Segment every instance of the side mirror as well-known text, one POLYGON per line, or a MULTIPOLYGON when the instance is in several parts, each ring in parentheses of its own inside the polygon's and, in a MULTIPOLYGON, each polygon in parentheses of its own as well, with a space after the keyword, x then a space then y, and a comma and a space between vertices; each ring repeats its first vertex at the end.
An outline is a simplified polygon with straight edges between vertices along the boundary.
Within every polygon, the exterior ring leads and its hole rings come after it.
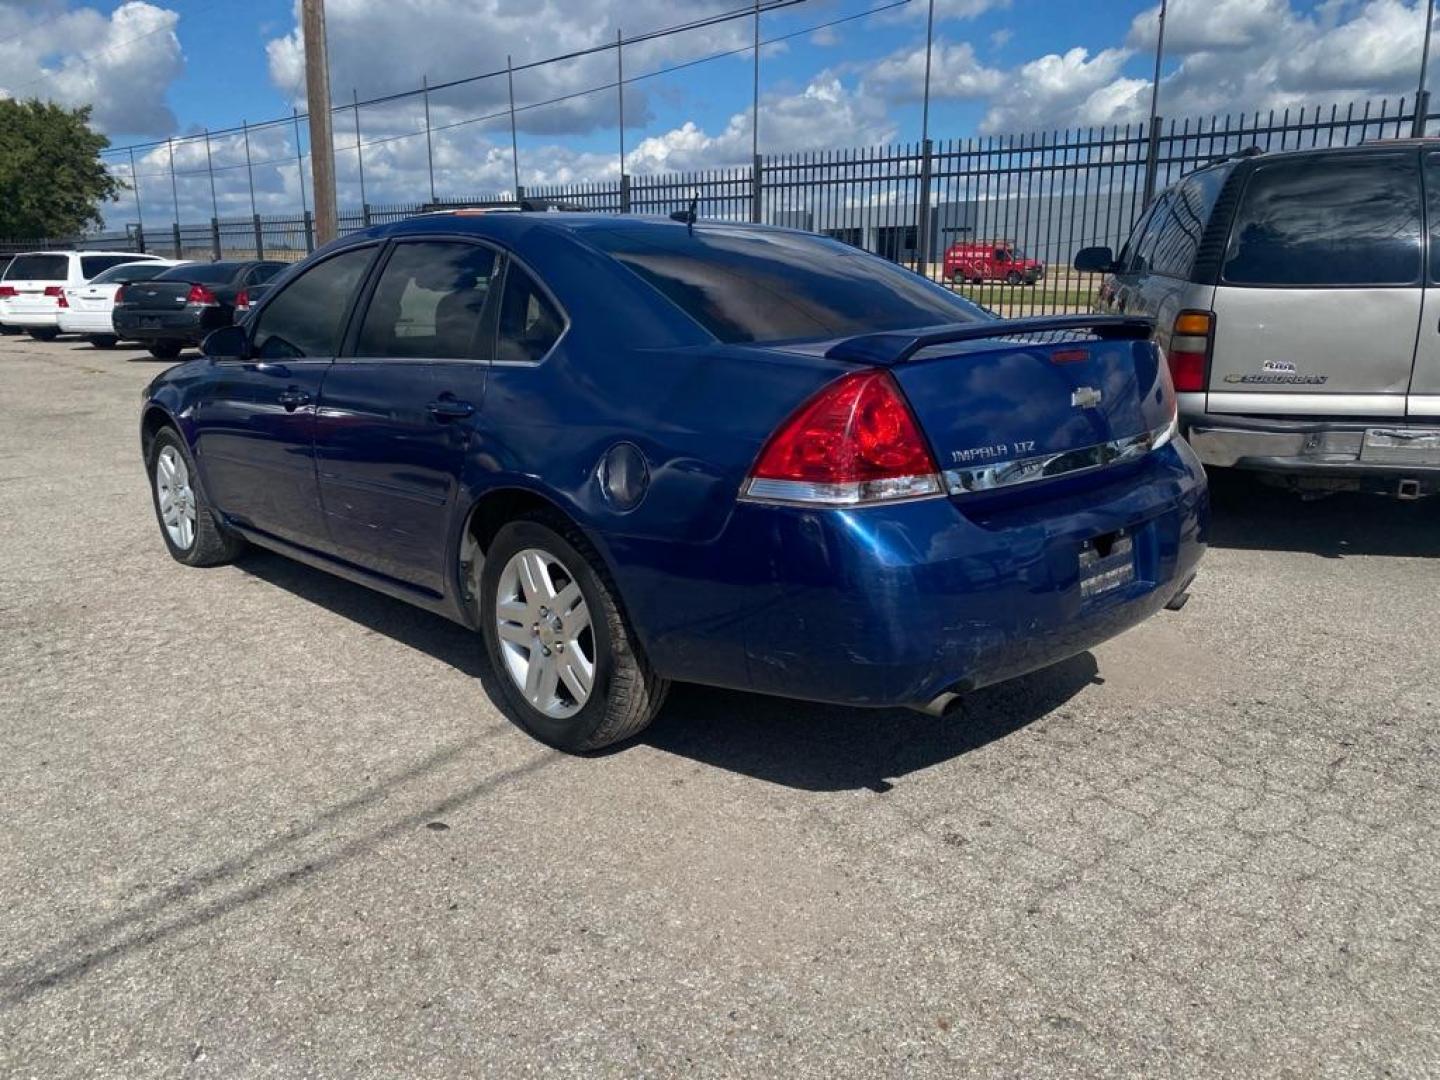
POLYGON ((201 345, 201 351, 205 356, 218 360, 243 360, 248 357, 249 349, 248 335, 244 327, 232 325, 216 329, 207 335, 201 345))
POLYGON ((1082 248, 1075 255, 1073 262, 1074 269, 1080 272, 1105 274, 1114 272, 1118 270, 1112 249, 1104 246, 1082 248))

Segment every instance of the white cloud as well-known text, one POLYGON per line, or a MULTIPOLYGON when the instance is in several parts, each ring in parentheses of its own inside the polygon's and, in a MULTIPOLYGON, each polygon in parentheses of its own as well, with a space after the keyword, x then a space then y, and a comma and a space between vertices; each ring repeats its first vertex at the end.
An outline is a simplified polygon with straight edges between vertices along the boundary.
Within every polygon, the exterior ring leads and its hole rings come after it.
POLYGON ((108 17, 91 6, 70 10, 58 4, 41 5, 12 2, 0 2, 0 24, 6 36, 0 43, 0 96, 20 98, 39 97, 68 106, 93 105, 92 124, 97 130, 162 136, 175 130, 175 117, 163 99, 168 87, 182 74, 184 62, 176 32, 178 12, 136 0, 117 7, 108 17))
MULTIPOLYGON (((1006 84, 1006 76, 1002 71, 982 65, 969 42, 950 43, 938 39, 934 44, 931 60, 931 98, 977 99, 985 98, 1000 91, 1006 84)), ((867 70, 864 84, 896 102, 917 101, 923 96, 926 64, 926 51, 923 41, 914 48, 897 51, 882 59, 867 70)))
MULTIPOLYGON (((1011 0, 935 0, 935 23, 973 19, 991 10, 1008 8, 1011 0)), ((897 22, 925 22, 928 17, 928 0, 912 0, 907 4, 876 16, 879 20, 897 22)))
MULTIPOLYGON (((1174 0, 1166 6, 1165 53, 1175 56, 1210 50, 1245 48, 1267 38, 1273 48, 1284 41, 1282 31, 1294 18, 1287 0, 1174 0)), ((1154 53, 1160 9, 1157 5, 1136 16, 1131 25, 1126 44, 1138 50, 1154 53)))
POLYGON ((1100 125, 1128 118, 1149 84, 1144 80, 1123 77, 1120 72, 1131 54, 1125 49, 1106 49, 1092 57, 1084 47, 1075 47, 1062 54, 1048 54, 1026 63, 1005 78, 1002 91, 993 98, 980 126, 985 133, 1025 132, 1039 128, 1100 125))

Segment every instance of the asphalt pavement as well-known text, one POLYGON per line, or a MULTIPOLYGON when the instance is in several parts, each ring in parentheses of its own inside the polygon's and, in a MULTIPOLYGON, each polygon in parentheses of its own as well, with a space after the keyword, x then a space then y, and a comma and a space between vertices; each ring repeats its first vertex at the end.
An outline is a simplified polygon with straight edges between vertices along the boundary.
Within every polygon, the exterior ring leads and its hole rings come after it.
POLYGON ((551 752, 509 725, 490 703, 479 640, 453 624, 267 553, 212 571, 178 566, 161 544, 137 447, 139 390, 163 366, 142 353, 0 337, 0 1077, 942 1076, 1011 1077, 1440 1077, 1440 843, 1436 834, 1440 683, 1440 505, 1342 496, 1310 503, 1229 477, 1217 482, 1215 539, 1188 604, 1058 668, 975 694, 951 717, 847 710, 681 686, 640 742, 588 759, 551 752))

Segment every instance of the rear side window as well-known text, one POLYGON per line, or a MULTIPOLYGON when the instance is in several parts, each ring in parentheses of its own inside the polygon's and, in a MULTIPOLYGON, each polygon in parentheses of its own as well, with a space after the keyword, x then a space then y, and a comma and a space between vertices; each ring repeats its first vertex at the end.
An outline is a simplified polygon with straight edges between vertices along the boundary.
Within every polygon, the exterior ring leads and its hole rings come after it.
POLYGON ((372 246, 343 252, 313 266, 294 278, 263 308, 252 339, 252 352, 261 359, 292 359, 306 357, 329 357, 337 354, 345 317, 356 289, 365 274, 373 254, 372 246))
POLYGON ((137 257, 133 254, 120 254, 104 256, 82 256, 80 260, 82 277, 88 281, 100 273, 112 267, 136 261, 137 257))
POLYGON ((386 263, 369 304, 354 354, 360 357, 463 359, 475 358, 481 319, 497 259, 492 249, 460 242, 412 242, 397 245, 386 263))
POLYGON ((1257 166, 1247 185, 1232 228, 1221 280, 1230 284, 1288 287, 1412 285, 1418 283, 1421 270, 1421 204, 1418 159, 1414 154, 1281 161, 1257 166))
POLYGON ((5 280, 33 280, 64 281, 68 280, 69 257, 64 255, 20 255, 15 257, 5 274, 5 280))
POLYGON ((1226 180, 1229 170, 1209 169, 1189 177, 1174 188, 1166 201, 1164 215, 1156 221, 1153 245, 1149 254, 1151 273, 1188 280, 1193 269, 1197 250, 1204 234, 1207 222, 1226 180))
POLYGON ((105 284, 148 280, 157 276, 168 268, 164 263, 129 263, 114 266, 99 273, 89 281, 93 284, 105 284))
POLYGON ((502 362, 539 362, 554 345, 564 330, 564 321, 558 310, 525 270, 512 261, 506 271, 500 310, 496 359, 502 362))
POLYGON ((840 337, 868 332, 977 321, 987 317, 980 308, 923 278, 881 258, 860 252, 826 238, 790 232, 709 228, 689 233, 684 228, 594 230, 585 238, 638 275, 722 342, 770 342, 791 339, 840 337))

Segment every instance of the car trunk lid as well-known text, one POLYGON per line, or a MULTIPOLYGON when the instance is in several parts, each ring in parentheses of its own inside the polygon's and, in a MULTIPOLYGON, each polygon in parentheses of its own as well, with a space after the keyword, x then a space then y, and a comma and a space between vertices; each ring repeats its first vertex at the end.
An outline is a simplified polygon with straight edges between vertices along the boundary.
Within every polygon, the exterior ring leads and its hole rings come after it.
POLYGON ((191 291, 192 282, 178 280, 152 280, 126 284, 122 302, 128 309, 152 313, 177 311, 186 304, 191 291))

